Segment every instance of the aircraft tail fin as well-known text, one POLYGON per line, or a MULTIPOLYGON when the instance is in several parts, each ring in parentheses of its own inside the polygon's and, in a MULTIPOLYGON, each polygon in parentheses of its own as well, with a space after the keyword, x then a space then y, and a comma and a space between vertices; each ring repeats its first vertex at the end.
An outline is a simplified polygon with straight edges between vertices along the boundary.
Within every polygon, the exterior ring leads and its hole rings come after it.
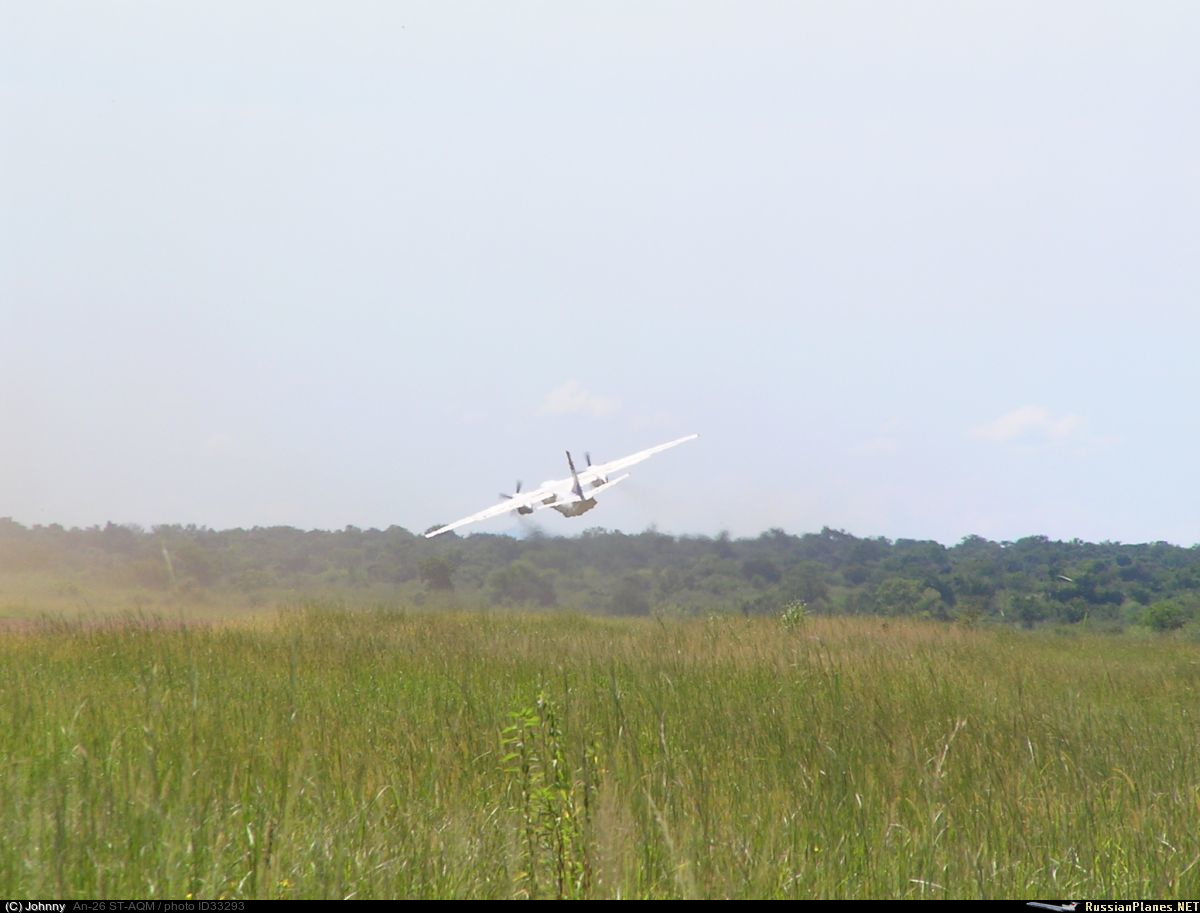
POLYGON ((574 484, 571 490, 580 500, 584 500, 583 490, 573 460, 569 451, 566 451, 566 456, 571 472, 574 484))

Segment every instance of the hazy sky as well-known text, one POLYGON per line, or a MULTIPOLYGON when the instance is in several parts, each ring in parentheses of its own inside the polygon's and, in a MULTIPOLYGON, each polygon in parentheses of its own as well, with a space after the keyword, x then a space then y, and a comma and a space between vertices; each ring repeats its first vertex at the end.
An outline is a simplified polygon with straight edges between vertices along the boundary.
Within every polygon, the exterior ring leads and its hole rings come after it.
POLYGON ((1080 0, 903 2, 282 2, 0 1, 0 512, 26 524, 112 522, 425 528, 489 506, 498 491, 565 475, 564 447, 607 459, 694 431, 702 439, 654 459, 584 519, 544 518, 548 533, 604 527, 753 536, 770 527, 957 541, 966 534, 1200 543, 1200 3, 1080 0))

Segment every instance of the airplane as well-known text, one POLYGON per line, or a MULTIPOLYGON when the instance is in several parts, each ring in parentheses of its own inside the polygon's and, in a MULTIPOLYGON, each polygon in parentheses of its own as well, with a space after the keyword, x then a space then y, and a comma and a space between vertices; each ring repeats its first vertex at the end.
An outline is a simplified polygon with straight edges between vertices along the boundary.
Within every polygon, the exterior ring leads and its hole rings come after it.
POLYGON ((668 449, 697 438, 699 434, 693 434, 605 463, 592 465, 590 454, 585 454, 587 468, 578 472, 570 452, 565 452, 571 475, 567 479, 545 481, 534 490, 522 493, 519 480, 512 495, 500 494, 506 501, 451 523, 425 532, 425 537, 430 538, 471 523, 479 522, 513 512, 523 515, 531 514, 537 510, 551 508, 567 517, 578 517, 596 506, 597 496, 630 477, 628 473, 613 477, 617 473, 668 449))
POLYGON ((1053 905, 1036 902, 1027 902, 1027 906, 1037 907, 1055 911, 1074 911, 1079 903, 1077 901, 1059 905, 1053 905))

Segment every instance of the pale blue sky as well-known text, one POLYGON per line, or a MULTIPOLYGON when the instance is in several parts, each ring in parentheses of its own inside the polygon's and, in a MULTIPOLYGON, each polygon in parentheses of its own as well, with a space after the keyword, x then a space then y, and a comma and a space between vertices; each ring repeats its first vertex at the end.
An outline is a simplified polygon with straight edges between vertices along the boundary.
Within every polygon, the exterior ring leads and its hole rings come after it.
POLYGON ((500 490, 565 474, 564 447, 607 459, 694 431, 701 440, 656 458, 584 519, 544 518, 547 532, 612 528, 754 535, 769 527, 956 541, 967 534, 1200 543, 1197 476, 1200 309, 1200 5, 1190 2, 512 2, 0 2, 0 512, 21 522, 424 527, 485 508, 500 490))

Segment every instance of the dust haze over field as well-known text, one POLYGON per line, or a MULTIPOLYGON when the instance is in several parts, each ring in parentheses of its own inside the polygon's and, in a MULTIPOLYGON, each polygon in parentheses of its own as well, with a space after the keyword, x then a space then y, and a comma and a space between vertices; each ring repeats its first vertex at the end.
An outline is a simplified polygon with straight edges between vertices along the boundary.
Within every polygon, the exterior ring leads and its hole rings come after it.
POLYGON ((957 541, 969 533, 1010 540, 1034 533, 1091 540, 1200 542, 1200 494, 1187 485, 1198 427, 1193 412, 1199 122, 1192 115, 1200 12, 1191 4, 1056 3, 686 3, 297 5, 257 4, 26 4, 12 11, 0 40, 0 150, 10 177, 0 212, 0 428, 0 512, 26 524, 193 523, 211 527, 422 528, 478 508, 515 479, 561 478, 563 448, 613 456, 696 430, 704 437, 693 451, 648 467, 642 482, 672 496, 668 510, 615 491, 601 524, 616 529, 749 535, 774 527, 957 541))

